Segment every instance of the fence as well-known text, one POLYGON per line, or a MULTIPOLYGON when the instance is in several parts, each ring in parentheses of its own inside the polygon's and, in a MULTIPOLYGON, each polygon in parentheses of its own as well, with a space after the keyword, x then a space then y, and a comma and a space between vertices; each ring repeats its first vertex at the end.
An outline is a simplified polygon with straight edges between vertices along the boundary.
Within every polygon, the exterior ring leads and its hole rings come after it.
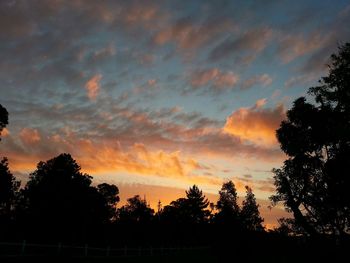
POLYGON ((84 257, 123 257, 144 256, 148 256, 169 255, 190 252, 195 252, 208 251, 210 247, 128 247, 114 248, 109 246, 105 247, 92 247, 87 244, 83 246, 68 246, 61 243, 55 245, 27 243, 25 240, 20 243, 0 242, 0 256, 10 257, 19 256, 54 256, 84 257))

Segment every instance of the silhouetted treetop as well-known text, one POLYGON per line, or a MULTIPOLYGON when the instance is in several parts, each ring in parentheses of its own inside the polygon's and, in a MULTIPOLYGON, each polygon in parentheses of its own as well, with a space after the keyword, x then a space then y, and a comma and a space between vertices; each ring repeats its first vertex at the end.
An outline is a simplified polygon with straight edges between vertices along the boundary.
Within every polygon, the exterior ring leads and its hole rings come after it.
POLYGON ((246 186, 246 196, 244 201, 243 202, 241 212, 240 214, 243 226, 247 229, 251 231, 262 231, 265 229, 262 225, 263 221, 264 221, 262 217, 260 215, 259 209, 259 205, 257 204, 255 196, 250 187, 246 186))
POLYGON ((195 185, 194 185, 186 191, 186 198, 180 198, 172 202, 168 205, 163 208, 161 215, 161 219, 165 222, 185 224, 194 224, 208 222, 210 214, 210 211, 207 209, 209 204, 208 200, 200 189, 195 185))
POLYGON ((117 187, 105 184, 99 185, 98 188, 91 186, 92 181, 92 177, 81 172, 81 168, 73 158, 68 154, 60 154, 60 155, 45 162, 40 162, 34 172, 30 174, 30 178, 24 190, 25 202, 26 206, 24 209, 27 213, 28 220, 40 225, 45 226, 49 221, 51 225, 55 225, 55 229, 61 233, 84 231, 90 226, 107 222, 114 217, 113 212, 115 212, 115 203, 119 200, 117 187))
POLYGON ((128 199, 127 200, 127 204, 118 209, 118 218, 120 222, 129 223, 146 223, 151 222, 154 214, 154 210, 148 205, 146 200, 141 198, 139 195, 135 195, 135 196, 128 199))
POLYGON ((120 200, 119 195, 118 197, 119 191, 119 190, 117 186, 105 183, 102 183, 97 186, 98 193, 104 198, 103 202, 107 209, 109 214, 108 213, 108 218, 115 220, 116 219, 117 205, 117 204, 120 200))
POLYGON ((342 112, 345 111, 349 112, 350 104, 350 89, 349 91, 350 83, 350 43, 347 43, 339 47, 338 54, 331 54, 331 63, 329 66, 329 72, 328 76, 321 78, 320 82, 320 86, 310 88, 308 93, 316 97, 315 98, 316 102, 320 103, 324 106, 330 107, 337 110, 342 112))
POLYGON ((218 209, 218 213, 216 215, 216 220, 222 223, 236 224, 234 225, 238 226, 239 222, 239 218, 240 210, 237 200, 238 199, 236 189, 234 184, 231 180, 227 182, 223 183, 221 190, 219 192, 219 199, 217 202, 216 208, 218 209))
POLYGON ((47 182, 52 184, 56 183, 67 186, 71 184, 74 184, 81 187, 86 187, 90 186, 92 177, 86 174, 81 173, 81 168, 73 158, 68 154, 64 153, 56 157, 45 162, 38 162, 37 168, 34 172, 30 174, 30 179, 27 184, 26 188, 30 188, 38 186, 40 187, 42 182, 43 183, 47 182))
POLYGON ((187 192, 186 193, 187 200, 186 200, 191 217, 193 221, 194 222, 198 223, 207 221, 210 211, 206 208, 208 208, 209 202, 208 200, 200 189, 195 185, 191 186, 187 192))

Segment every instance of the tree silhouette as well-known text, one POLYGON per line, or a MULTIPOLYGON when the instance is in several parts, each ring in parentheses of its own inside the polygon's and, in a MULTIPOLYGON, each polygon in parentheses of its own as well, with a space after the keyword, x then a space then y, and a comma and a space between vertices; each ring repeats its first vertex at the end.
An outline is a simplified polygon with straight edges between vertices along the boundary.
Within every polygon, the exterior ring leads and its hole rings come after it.
POLYGON ((195 185, 191 186, 188 191, 186 191, 187 202, 188 210, 192 222, 197 223, 202 223, 207 221, 210 214, 210 212, 207 208, 209 204, 208 200, 199 188, 195 185))
POLYGON ((192 185, 186 193, 186 198, 180 198, 172 202, 168 205, 163 208, 161 215, 162 220, 166 222, 186 224, 192 224, 208 222, 210 214, 210 212, 207 208, 209 204, 208 200, 200 189, 196 185, 192 185))
POLYGON ((225 223, 232 224, 238 226, 239 222, 239 218, 240 210, 239 206, 237 202, 237 194, 235 186, 233 182, 232 181, 228 181, 223 184, 221 189, 219 192, 219 199, 217 202, 216 208, 218 209, 218 212, 215 217, 216 221, 220 222, 221 223, 225 223))
POLYGON ((116 206, 120 199, 118 195, 119 194, 119 190, 117 186, 108 184, 106 183, 102 183, 97 186, 98 191, 102 196, 103 197, 105 206, 109 213, 107 217, 114 220, 117 218, 115 218, 117 210, 116 206))
POLYGON ((255 196, 252 191, 251 187, 246 186, 246 195, 245 199, 242 204, 242 208, 240 214, 242 222, 245 228, 250 231, 262 231, 265 229, 262 225, 263 221, 264 221, 260 215, 259 209, 259 205, 257 204, 255 196))
POLYGON ((11 216, 14 206, 16 197, 20 186, 20 182, 15 179, 15 178, 10 171, 8 166, 8 162, 7 158, 3 158, 0 162, 0 217, 5 217, 9 218, 11 216))
POLYGON ((39 162, 35 171, 30 174, 30 178, 23 192, 25 201, 27 217, 30 222, 44 231, 48 228, 50 233, 61 235, 79 233, 84 234, 88 233, 88 229, 93 225, 101 224, 110 221, 110 205, 119 198, 115 196, 117 192, 115 188, 105 185, 100 186, 99 189, 91 186, 91 176, 81 173, 79 164, 68 154, 62 154, 45 162, 39 162))
POLYGON ((307 102, 303 97, 295 100, 292 108, 287 113, 287 120, 283 121, 277 132, 277 137, 282 149, 289 157, 282 168, 273 170, 277 194, 271 197, 272 202, 283 202, 288 210, 293 211, 296 226, 300 227, 310 235, 326 234, 345 235, 350 231, 350 195, 348 190, 350 186, 350 178, 348 174, 348 164, 350 157, 350 44, 348 43, 339 48, 339 53, 331 56, 331 63, 328 76, 321 79, 320 86, 309 88, 309 94, 315 97, 316 105, 307 102))
POLYGON ((6 109, 7 108, 4 108, 0 103, 0 141, 1 139, 1 133, 4 128, 5 128, 8 123, 8 113, 6 109))
POLYGON ((146 200, 145 199, 141 199, 139 195, 135 195, 134 197, 127 199, 127 204, 122 207, 118 210, 118 218, 120 222, 129 223, 148 223, 152 221, 154 214, 154 210, 148 205, 146 200))

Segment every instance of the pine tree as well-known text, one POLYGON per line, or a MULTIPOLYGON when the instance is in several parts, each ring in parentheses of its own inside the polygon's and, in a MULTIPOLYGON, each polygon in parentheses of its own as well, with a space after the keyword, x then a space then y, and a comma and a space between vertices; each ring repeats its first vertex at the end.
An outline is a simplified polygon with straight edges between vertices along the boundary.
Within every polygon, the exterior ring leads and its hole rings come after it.
POLYGON ((218 212, 215 218, 221 223, 238 224, 239 222, 239 217, 240 209, 237 202, 237 194, 235 186, 233 182, 229 181, 225 183, 222 186, 221 190, 219 192, 219 199, 217 203, 216 207, 218 210, 218 212))
POLYGON ((260 215, 259 209, 259 205, 257 204, 255 196, 250 187, 246 186, 246 195, 245 199, 242 204, 242 207, 240 215, 241 215, 242 222, 247 230, 254 231, 263 231, 264 227, 262 225, 263 219, 260 215))
POLYGON ((186 201, 187 206, 190 218, 193 223, 200 223, 205 222, 209 219, 210 212, 207 208, 209 204, 208 200, 199 188, 195 185, 193 185, 186 193, 187 198, 186 201))

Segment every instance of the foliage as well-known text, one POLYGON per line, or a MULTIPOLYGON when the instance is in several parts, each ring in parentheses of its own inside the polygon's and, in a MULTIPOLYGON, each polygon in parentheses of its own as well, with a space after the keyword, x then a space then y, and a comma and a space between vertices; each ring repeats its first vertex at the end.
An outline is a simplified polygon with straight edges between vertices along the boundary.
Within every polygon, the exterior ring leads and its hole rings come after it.
POLYGON ((321 79, 320 86, 309 88, 309 94, 315 98, 317 104, 311 104, 304 98, 300 98, 295 101, 292 108, 287 113, 287 120, 283 121, 277 132, 277 137, 283 150, 289 157, 282 168, 273 170, 277 193, 270 198, 274 203, 283 202, 287 209, 293 212, 296 225, 311 235, 325 234, 346 235, 350 229, 350 195, 348 190, 350 186, 350 178, 348 174, 348 162, 350 158, 350 43, 339 47, 339 53, 331 56, 331 63, 328 76, 321 79))
POLYGON ((127 199, 127 204, 122 207, 118 210, 118 218, 120 222, 127 223, 148 223, 152 221, 154 213, 154 210, 148 205, 146 200, 145 199, 141 199, 139 195, 135 195, 134 197, 127 199))

